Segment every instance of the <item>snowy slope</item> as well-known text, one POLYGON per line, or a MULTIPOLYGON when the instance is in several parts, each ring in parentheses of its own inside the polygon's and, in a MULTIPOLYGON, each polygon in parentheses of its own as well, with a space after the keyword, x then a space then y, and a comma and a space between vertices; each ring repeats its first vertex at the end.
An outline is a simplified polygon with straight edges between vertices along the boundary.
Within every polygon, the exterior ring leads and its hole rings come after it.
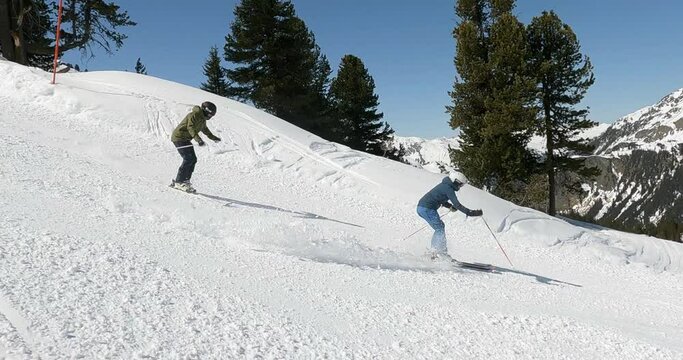
POLYGON ((440 175, 366 154, 321 139, 251 107, 167 81, 130 73, 104 72, 64 74, 56 87, 49 84, 50 74, 0 61, 0 174, 0 192, 0 357, 19 358, 322 358, 602 358, 683 358, 683 306, 679 305, 683 286, 683 247, 678 244, 555 219, 529 209, 520 208, 469 186, 458 192, 464 205, 481 209, 516 267, 507 264, 481 219, 466 219, 461 213, 445 216, 451 253, 460 259, 494 263, 499 268, 494 274, 457 269, 425 259, 429 232, 401 240, 424 224, 415 213, 416 200, 440 180, 440 175), (200 193, 189 196, 166 187, 180 162, 167 137, 190 106, 208 99, 218 104, 218 115, 208 123, 224 142, 197 149, 199 160, 193 181, 200 193))

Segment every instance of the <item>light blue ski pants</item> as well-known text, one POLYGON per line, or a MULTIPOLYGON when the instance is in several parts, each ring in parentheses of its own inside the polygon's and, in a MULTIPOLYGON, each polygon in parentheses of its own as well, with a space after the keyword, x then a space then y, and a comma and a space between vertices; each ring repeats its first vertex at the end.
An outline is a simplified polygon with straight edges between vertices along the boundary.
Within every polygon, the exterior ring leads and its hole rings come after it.
POLYGON ((420 217, 427 221, 428 224, 434 229, 434 233, 431 242, 431 247, 435 252, 443 254, 447 253, 447 244, 445 234, 445 226, 438 213, 437 210, 426 208, 427 207, 417 206, 417 212, 420 217))

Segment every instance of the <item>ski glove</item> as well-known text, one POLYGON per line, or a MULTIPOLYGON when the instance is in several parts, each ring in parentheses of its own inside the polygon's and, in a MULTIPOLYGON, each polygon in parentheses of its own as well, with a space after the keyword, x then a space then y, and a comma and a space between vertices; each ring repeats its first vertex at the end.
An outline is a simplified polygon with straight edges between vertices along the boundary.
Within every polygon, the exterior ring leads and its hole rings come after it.
POLYGON ((467 216, 477 217, 478 216, 482 216, 483 214, 482 210, 470 210, 467 214, 467 216))
POLYGON ((217 143, 221 142, 221 139, 218 137, 214 137, 213 140, 216 144, 217 143))
POLYGON ((201 138, 197 140, 199 146, 204 146, 205 144, 205 143, 201 138))

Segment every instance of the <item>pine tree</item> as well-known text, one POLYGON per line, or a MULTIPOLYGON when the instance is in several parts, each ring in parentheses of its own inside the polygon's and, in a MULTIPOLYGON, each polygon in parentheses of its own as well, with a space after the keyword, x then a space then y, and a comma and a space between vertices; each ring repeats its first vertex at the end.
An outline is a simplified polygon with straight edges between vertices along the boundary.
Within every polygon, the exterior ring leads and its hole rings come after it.
POLYGON ((226 73, 229 82, 228 95, 236 99, 250 101, 257 107, 267 111, 302 128, 323 136, 329 127, 325 120, 328 106, 324 96, 327 91, 326 86, 329 81, 330 67, 327 61, 316 44, 315 39, 302 20, 296 16, 292 2, 283 0, 244 0, 234 9, 235 19, 231 26, 231 33, 227 36, 224 48, 225 60, 231 64, 226 73))
POLYGON ((461 149, 453 151, 453 160, 476 186, 485 186, 498 195, 509 197, 516 193, 528 180, 535 163, 533 155, 526 146, 532 133, 536 111, 533 105, 533 81, 526 66, 525 28, 511 13, 515 2, 511 0, 458 0, 455 12, 462 21, 454 30, 457 47, 455 63, 460 79, 456 79, 453 90, 450 94, 454 105, 446 107, 451 115, 450 124, 452 128, 460 128, 461 149))
POLYGON ((143 63, 142 63, 140 58, 138 58, 136 63, 135 68, 136 73, 145 75, 147 74, 146 67, 143 63))
POLYGON ((405 159, 406 151, 405 146, 401 143, 397 148, 394 144, 393 137, 391 141, 387 143, 386 151, 382 155, 383 157, 400 162, 404 163, 409 164, 405 159))
MULTIPOLYGON (((547 153, 544 161, 548 182, 548 214, 555 215, 556 173, 566 171, 573 172, 585 177, 598 175, 598 169, 585 167, 584 159, 573 156, 590 153, 593 149, 586 140, 576 138, 581 131, 592 127, 598 124, 587 119, 588 110, 575 108, 583 99, 587 90, 594 82, 593 69, 589 59, 581 54, 579 42, 571 27, 564 23, 552 10, 534 18, 528 28, 529 60, 532 71, 536 75, 538 103, 542 110, 538 127, 538 133, 546 138, 547 153)), ((570 186, 577 184, 564 184, 570 186)))
POLYGON ((92 46, 97 46, 104 50, 107 54, 111 54, 122 46, 127 36, 118 31, 120 27, 135 26, 135 22, 131 21, 127 11, 121 9, 114 1, 108 0, 64 0, 61 42, 65 52, 72 49, 79 49, 83 55, 93 56, 92 46))
POLYGON ((333 135, 333 125, 335 121, 333 112, 329 97, 329 92, 332 70, 326 56, 322 54, 320 48, 316 46, 316 57, 317 59, 313 74, 313 81, 311 89, 311 101, 307 112, 312 120, 309 129, 316 134, 327 139, 331 139, 333 135))
POLYGON ((225 70, 221 65, 217 47, 213 46, 210 51, 209 55, 204 65, 203 70, 204 75, 207 77, 207 81, 200 85, 200 89, 222 96, 228 96, 228 85, 225 78, 225 70))
POLYGON ((363 63, 357 56, 347 55, 342 58, 337 77, 332 80, 330 87, 330 97, 334 115, 338 122, 335 133, 335 139, 344 144, 354 149, 384 156, 387 152, 387 145, 391 143, 393 131, 389 125, 380 121, 383 117, 383 113, 378 113, 379 99, 375 92, 375 85, 374 80, 363 63))
MULTIPOLYGON (((48 54, 40 53, 33 49, 51 48, 53 41, 51 37, 54 24, 50 16, 50 9, 46 3, 42 0, 34 0, 31 12, 27 14, 27 21, 25 29, 26 38, 29 45, 27 52, 28 65, 37 67, 47 71, 52 69, 54 58, 54 49, 48 54)), ((63 51, 60 49, 60 56, 63 51)))
POLYGON ((19 1, 0 1, 0 53, 4 46, 4 57, 11 61, 41 68, 45 70, 52 69, 54 50, 52 44, 54 36, 53 32, 54 26, 50 15, 50 9, 44 0, 19 1))
MULTIPOLYGON (((4 57, 11 61, 23 64, 30 64, 46 67, 50 57, 54 55, 54 28, 51 18, 55 18, 56 0, 5 0, 0 2, 0 46, 3 50, 4 57)), ((109 55, 114 50, 121 47, 126 36, 117 30, 121 27, 137 25, 129 17, 126 11, 122 11, 119 6, 111 1, 101 0, 66 0, 64 4, 60 42, 60 53, 75 49, 79 49, 86 55, 92 56, 92 46, 96 45, 104 49, 109 55)))

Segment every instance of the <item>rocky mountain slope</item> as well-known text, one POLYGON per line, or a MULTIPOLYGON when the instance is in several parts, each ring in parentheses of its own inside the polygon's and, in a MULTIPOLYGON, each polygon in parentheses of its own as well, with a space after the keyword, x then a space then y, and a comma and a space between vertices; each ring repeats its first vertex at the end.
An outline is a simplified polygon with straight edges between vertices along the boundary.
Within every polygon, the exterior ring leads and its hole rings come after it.
POLYGON ((601 176, 594 182, 585 184, 586 195, 574 208, 581 214, 589 218, 608 223, 620 223, 632 228, 645 228, 658 225, 663 222, 680 227, 683 222, 683 169, 680 164, 683 157, 683 88, 663 98, 656 104, 637 111, 618 120, 601 135, 594 140, 595 155, 587 161, 602 170, 601 176))

